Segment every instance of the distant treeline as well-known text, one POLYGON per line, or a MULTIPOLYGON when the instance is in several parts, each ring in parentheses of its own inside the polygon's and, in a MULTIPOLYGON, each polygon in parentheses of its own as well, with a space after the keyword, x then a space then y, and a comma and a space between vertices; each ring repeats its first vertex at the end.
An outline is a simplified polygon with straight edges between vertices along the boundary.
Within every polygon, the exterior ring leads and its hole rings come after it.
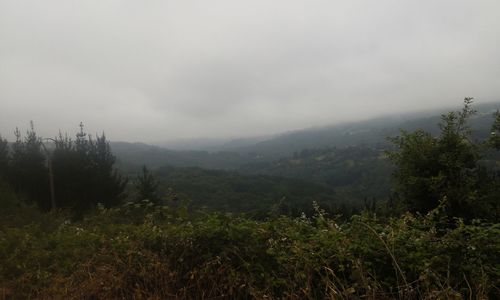
POLYGON ((306 149, 295 153, 291 157, 269 162, 249 164, 239 170, 246 175, 231 171, 211 171, 194 168, 157 168, 152 171, 144 167, 133 185, 127 185, 127 179, 115 169, 116 159, 104 134, 93 137, 85 133, 83 124, 74 139, 62 134, 54 138, 44 139, 36 134, 33 123, 24 136, 16 129, 14 143, 9 143, 0 137, 0 178, 10 184, 16 193, 24 195, 26 201, 37 204, 42 210, 67 209, 81 216, 101 203, 107 207, 130 201, 149 200, 161 206, 173 198, 190 202, 192 206, 232 212, 251 212, 263 217, 271 211, 296 216, 312 210, 313 200, 330 214, 341 214, 346 218, 364 208, 382 214, 405 211, 425 213, 443 203, 451 215, 466 219, 499 217, 500 179, 497 157, 500 146, 500 115, 496 113, 490 136, 479 141, 473 138, 467 121, 476 113, 471 107, 472 99, 466 97, 462 111, 449 113, 442 116, 439 126, 440 132, 435 135, 421 129, 412 132, 402 131, 400 136, 389 139, 392 146, 383 148, 359 146, 340 148, 306 149))

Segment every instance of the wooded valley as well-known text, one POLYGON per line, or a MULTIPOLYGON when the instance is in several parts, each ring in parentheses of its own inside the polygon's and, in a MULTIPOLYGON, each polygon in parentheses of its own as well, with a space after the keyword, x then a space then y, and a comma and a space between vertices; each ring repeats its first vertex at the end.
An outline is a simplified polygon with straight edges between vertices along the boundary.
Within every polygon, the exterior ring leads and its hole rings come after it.
POLYGON ((500 116, 491 105, 475 110, 471 98, 466 98, 461 110, 443 114, 440 118, 429 116, 395 122, 378 120, 368 127, 369 122, 291 133, 229 151, 175 151, 147 145, 109 142, 105 135, 88 135, 82 123, 75 138, 64 134, 46 140, 39 136, 33 123, 25 134, 15 129, 15 141, 0 140, 0 297, 7 299, 38 298, 134 299, 193 298, 387 299, 394 298, 414 299, 495 298, 500 293, 500 224, 500 116))

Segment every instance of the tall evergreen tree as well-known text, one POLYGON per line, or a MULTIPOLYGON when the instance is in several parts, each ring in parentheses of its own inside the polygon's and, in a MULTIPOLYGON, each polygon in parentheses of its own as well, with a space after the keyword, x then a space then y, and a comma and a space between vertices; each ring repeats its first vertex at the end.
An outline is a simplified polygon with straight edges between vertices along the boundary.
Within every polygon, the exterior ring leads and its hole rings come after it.
POLYGON ((103 134, 95 139, 89 138, 89 143, 90 147, 89 154, 91 162, 93 177, 95 182, 96 192, 95 196, 97 200, 107 206, 117 205, 122 199, 124 190, 127 183, 127 179, 123 178, 114 167, 116 161, 116 157, 112 153, 109 143, 106 139, 105 134, 103 134))
POLYGON ((29 199, 38 204, 40 208, 46 210, 51 209, 48 171, 46 165, 46 155, 42 148, 42 140, 36 133, 33 122, 30 122, 30 129, 26 132, 26 136, 23 140, 20 131, 16 128, 15 133, 16 141, 12 146, 12 154, 8 177, 11 184, 18 192, 26 193, 29 199))
POLYGON ((120 175, 114 167, 116 159, 104 134, 94 139, 85 133, 83 123, 80 124, 80 130, 76 135, 75 140, 61 134, 53 140, 55 147, 51 154, 47 152, 42 139, 37 135, 32 122, 24 138, 18 128, 14 132, 16 139, 9 149, 7 141, 0 137, 0 176, 4 176, 17 192, 25 193, 27 198, 36 203, 44 210, 49 210, 55 203, 58 207, 70 209, 81 215, 99 203, 109 206, 117 204, 121 201, 127 180, 120 175), (47 162, 51 162, 54 186, 53 184, 56 203, 51 202, 51 189, 47 162))
POLYGON ((60 133, 58 137, 55 140, 55 148, 52 155, 52 160, 54 175, 55 187, 57 198, 57 205, 64 208, 72 208, 84 198, 86 193, 84 185, 86 178, 86 172, 84 163, 82 157, 75 149, 75 144, 68 136, 64 136, 60 133))
POLYGON ((116 205, 121 201, 127 180, 123 178, 114 168, 114 164, 116 159, 112 153, 108 142, 104 134, 94 139, 85 133, 83 124, 81 122, 80 130, 76 135, 75 141, 61 134, 56 139, 56 148, 53 155, 54 169, 56 180, 56 193, 62 206, 70 208, 81 215, 99 203, 109 206, 116 205))

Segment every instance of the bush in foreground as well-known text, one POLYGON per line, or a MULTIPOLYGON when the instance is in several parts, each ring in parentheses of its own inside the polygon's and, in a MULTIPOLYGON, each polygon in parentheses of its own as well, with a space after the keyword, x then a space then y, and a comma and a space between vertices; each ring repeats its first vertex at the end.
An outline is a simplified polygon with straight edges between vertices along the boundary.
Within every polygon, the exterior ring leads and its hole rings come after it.
POLYGON ((475 222, 466 226, 458 219, 453 227, 441 225, 439 208, 426 216, 406 214, 398 218, 382 220, 367 214, 354 216, 350 222, 340 224, 317 209, 317 214, 311 218, 298 218, 278 217, 264 221, 255 221, 244 217, 225 214, 188 213, 182 208, 173 209, 144 202, 113 209, 101 209, 83 221, 71 224, 62 218, 41 219, 31 224, 19 226, 4 226, 0 231, 0 298, 72 298, 95 299, 134 298, 234 298, 349 299, 361 297, 372 299, 399 298, 448 298, 475 297, 479 299, 492 298, 497 294, 500 281, 500 225, 475 222))

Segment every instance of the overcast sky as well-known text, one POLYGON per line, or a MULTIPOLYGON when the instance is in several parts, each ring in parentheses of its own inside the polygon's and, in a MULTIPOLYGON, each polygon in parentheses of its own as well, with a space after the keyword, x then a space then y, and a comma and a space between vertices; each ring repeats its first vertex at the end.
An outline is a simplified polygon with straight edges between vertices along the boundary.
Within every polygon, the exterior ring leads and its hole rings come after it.
POLYGON ((59 129, 73 133, 81 120, 91 132, 104 130, 111 139, 149 142, 180 138, 252 136, 370 117, 386 113, 458 105, 465 96, 474 96, 478 102, 500 100, 500 1, 465 0, 370 0, 364 1, 224 0, 183 1, 151 0, 75 0, 45 1, 0 0, 0 133, 9 138, 15 125, 25 129, 32 119, 41 135, 54 136, 59 129))

